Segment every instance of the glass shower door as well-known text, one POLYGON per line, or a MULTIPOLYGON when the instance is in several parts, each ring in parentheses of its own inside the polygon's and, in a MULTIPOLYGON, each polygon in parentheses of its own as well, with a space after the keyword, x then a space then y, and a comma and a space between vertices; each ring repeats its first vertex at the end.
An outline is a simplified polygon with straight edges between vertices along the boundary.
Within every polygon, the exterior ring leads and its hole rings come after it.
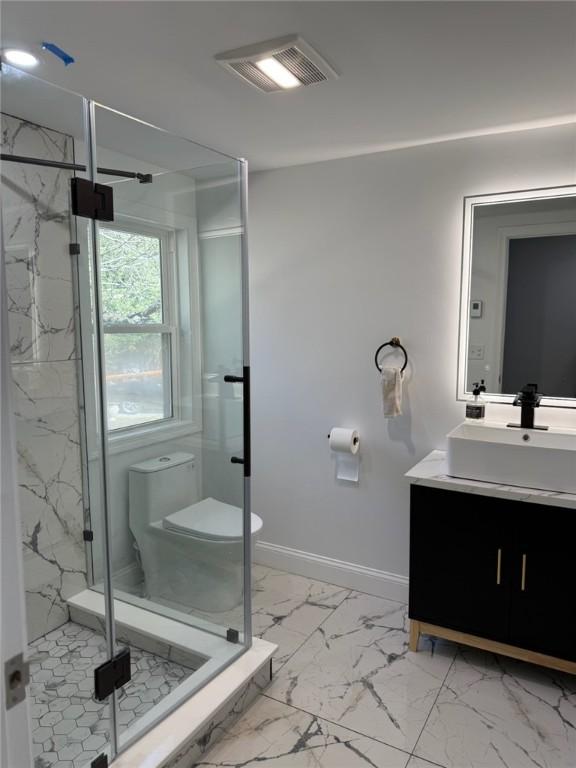
POLYGON ((84 767, 102 752, 115 752, 114 710, 111 699, 97 699, 94 687, 96 671, 110 660, 113 648, 104 604, 80 611, 90 596, 93 560, 106 561, 108 541, 104 525, 93 525, 95 516, 105 522, 105 509, 96 510, 98 497, 103 505, 102 476, 88 477, 89 456, 100 453, 104 436, 97 426, 85 422, 85 391, 97 378, 89 347, 82 343, 79 303, 84 294, 86 335, 93 324, 94 301, 89 279, 92 237, 92 220, 75 214, 74 189, 91 180, 86 100, 3 64, 1 78, 2 100, 2 195, 3 243, 18 460, 18 491, 21 516, 30 681, 28 692, 32 722, 32 737, 35 766, 57 763, 84 767))
MULTIPOLYGON (((133 677, 117 694, 117 723, 121 747, 129 743, 239 656, 251 643, 249 596, 251 526, 248 500, 249 438, 245 287, 244 170, 243 163, 96 104, 94 108, 95 162, 100 169, 123 169, 121 174, 98 173, 95 180, 113 191, 113 217, 93 226, 99 278, 99 319, 102 335, 103 391, 87 404, 87 413, 102 406, 106 432, 104 459, 111 540, 110 577, 116 651, 129 648, 133 677)), ((106 592, 105 564, 94 562, 94 591, 106 592)))
POLYGON ((238 657, 250 644, 250 546, 255 525, 249 511, 249 386, 246 289, 245 164, 125 116, 4 65, 2 69, 2 217, 18 448, 20 504, 22 511, 34 747, 37 766, 61 762, 80 768, 105 753, 112 757, 238 657))

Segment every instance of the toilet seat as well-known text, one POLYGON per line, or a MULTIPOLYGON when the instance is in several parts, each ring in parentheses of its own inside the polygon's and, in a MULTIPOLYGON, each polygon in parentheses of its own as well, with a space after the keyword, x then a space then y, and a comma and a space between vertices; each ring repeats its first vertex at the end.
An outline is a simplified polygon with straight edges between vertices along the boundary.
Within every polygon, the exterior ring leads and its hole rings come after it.
MULTIPOLYGON (((209 497, 201 501, 177 511, 164 518, 162 522, 162 527, 167 530, 197 538, 213 541, 230 541, 242 539, 243 525, 243 513, 242 509, 209 497)), ((251 532, 253 536, 262 528, 262 520, 258 515, 251 513, 251 532)))

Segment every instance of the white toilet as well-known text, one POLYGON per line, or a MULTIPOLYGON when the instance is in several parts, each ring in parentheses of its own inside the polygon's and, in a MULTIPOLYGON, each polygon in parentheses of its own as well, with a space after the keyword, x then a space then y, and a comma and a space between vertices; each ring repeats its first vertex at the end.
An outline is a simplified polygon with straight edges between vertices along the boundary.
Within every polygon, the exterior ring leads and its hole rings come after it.
MULTIPOLYGON (((180 452, 144 461, 129 467, 129 524, 140 554, 147 594, 151 599, 160 598, 203 611, 218 612, 233 608, 241 603, 243 590, 243 510, 210 497, 198 501, 199 494, 194 455, 180 452)), ((261 517, 251 514, 252 546, 262 525, 261 517)))

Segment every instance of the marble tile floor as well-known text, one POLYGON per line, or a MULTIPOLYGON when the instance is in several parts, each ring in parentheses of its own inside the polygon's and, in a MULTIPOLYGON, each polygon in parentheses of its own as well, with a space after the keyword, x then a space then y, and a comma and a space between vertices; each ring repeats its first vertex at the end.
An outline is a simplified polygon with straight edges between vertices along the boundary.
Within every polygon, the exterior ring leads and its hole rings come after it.
POLYGON ((306 640, 343 601, 349 595, 350 591, 334 585, 279 571, 264 566, 256 565, 253 569, 252 612, 253 634, 279 646, 274 658, 274 672, 276 673, 280 668, 306 640))
POLYGON ((408 651, 407 607, 400 603, 269 570, 254 579, 264 592, 268 583, 275 597, 255 594, 255 612, 261 614, 264 634, 275 631, 274 641, 280 643, 280 665, 269 687, 197 765, 215 768, 354 768, 358 766, 377 768, 563 768, 576 768, 576 677, 429 638, 422 638, 418 654, 408 651), (309 636, 295 648, 291 634, 293 629, 309 636), (300 591, 298 597, 289 591, 295 583, 300 591))
MULTIPOLYGON (((252 610, 253 634, 279 646, 274 658, 274 670, 277 671, 324 620, 351 593, 348 589, 255 564, 252 573, 252 610)), ((213 623, 220 627, 233 627, 243 629, 243 606, 224 612, 210 612, 202 611, 172 601, 157 600, 167 607, 213 623)), ((140 597, 145 597, 144 584, 129 587, 122 584, 122 589, 140 597)))
MULTIPOLYGON (((107 747, 110 725, 109 703, 95 700, 93 696, 94 684, 93 671, 107 658, 105 638, 101 634, 74 622, 69 622, 30 644, 31 681, 30 690, 33 744, 35 759, 34 768, 78 768, 86 766, 107 747)), ((120 729, 127 727, 158 703, 194 671, 188 668, 137 648, 131 646, 132 679, 118 694, 118 720, 120 729)))

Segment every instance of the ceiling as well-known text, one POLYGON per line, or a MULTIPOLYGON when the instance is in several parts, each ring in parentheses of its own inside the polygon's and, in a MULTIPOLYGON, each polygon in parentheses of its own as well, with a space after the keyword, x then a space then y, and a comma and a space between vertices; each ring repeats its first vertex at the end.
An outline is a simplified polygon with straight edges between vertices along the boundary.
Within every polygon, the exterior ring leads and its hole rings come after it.
POLYGON ((77 58, 69 68, 45 52, 34 74, 127 113, 227 153, 248 158, 254 168, 268 168, 307 163, 540 122, 548 124, 576 119, 576 2, 275 2, 214 2, 126 1, 26 2, 2 2, 2 47, 19 46, 38 51, 41 40, 54 42, 77 58), (341 75, 337 80, 284 93, 262 94, 225 71, 212 59, 218 52, 292 33, 301 34, 341 75))

